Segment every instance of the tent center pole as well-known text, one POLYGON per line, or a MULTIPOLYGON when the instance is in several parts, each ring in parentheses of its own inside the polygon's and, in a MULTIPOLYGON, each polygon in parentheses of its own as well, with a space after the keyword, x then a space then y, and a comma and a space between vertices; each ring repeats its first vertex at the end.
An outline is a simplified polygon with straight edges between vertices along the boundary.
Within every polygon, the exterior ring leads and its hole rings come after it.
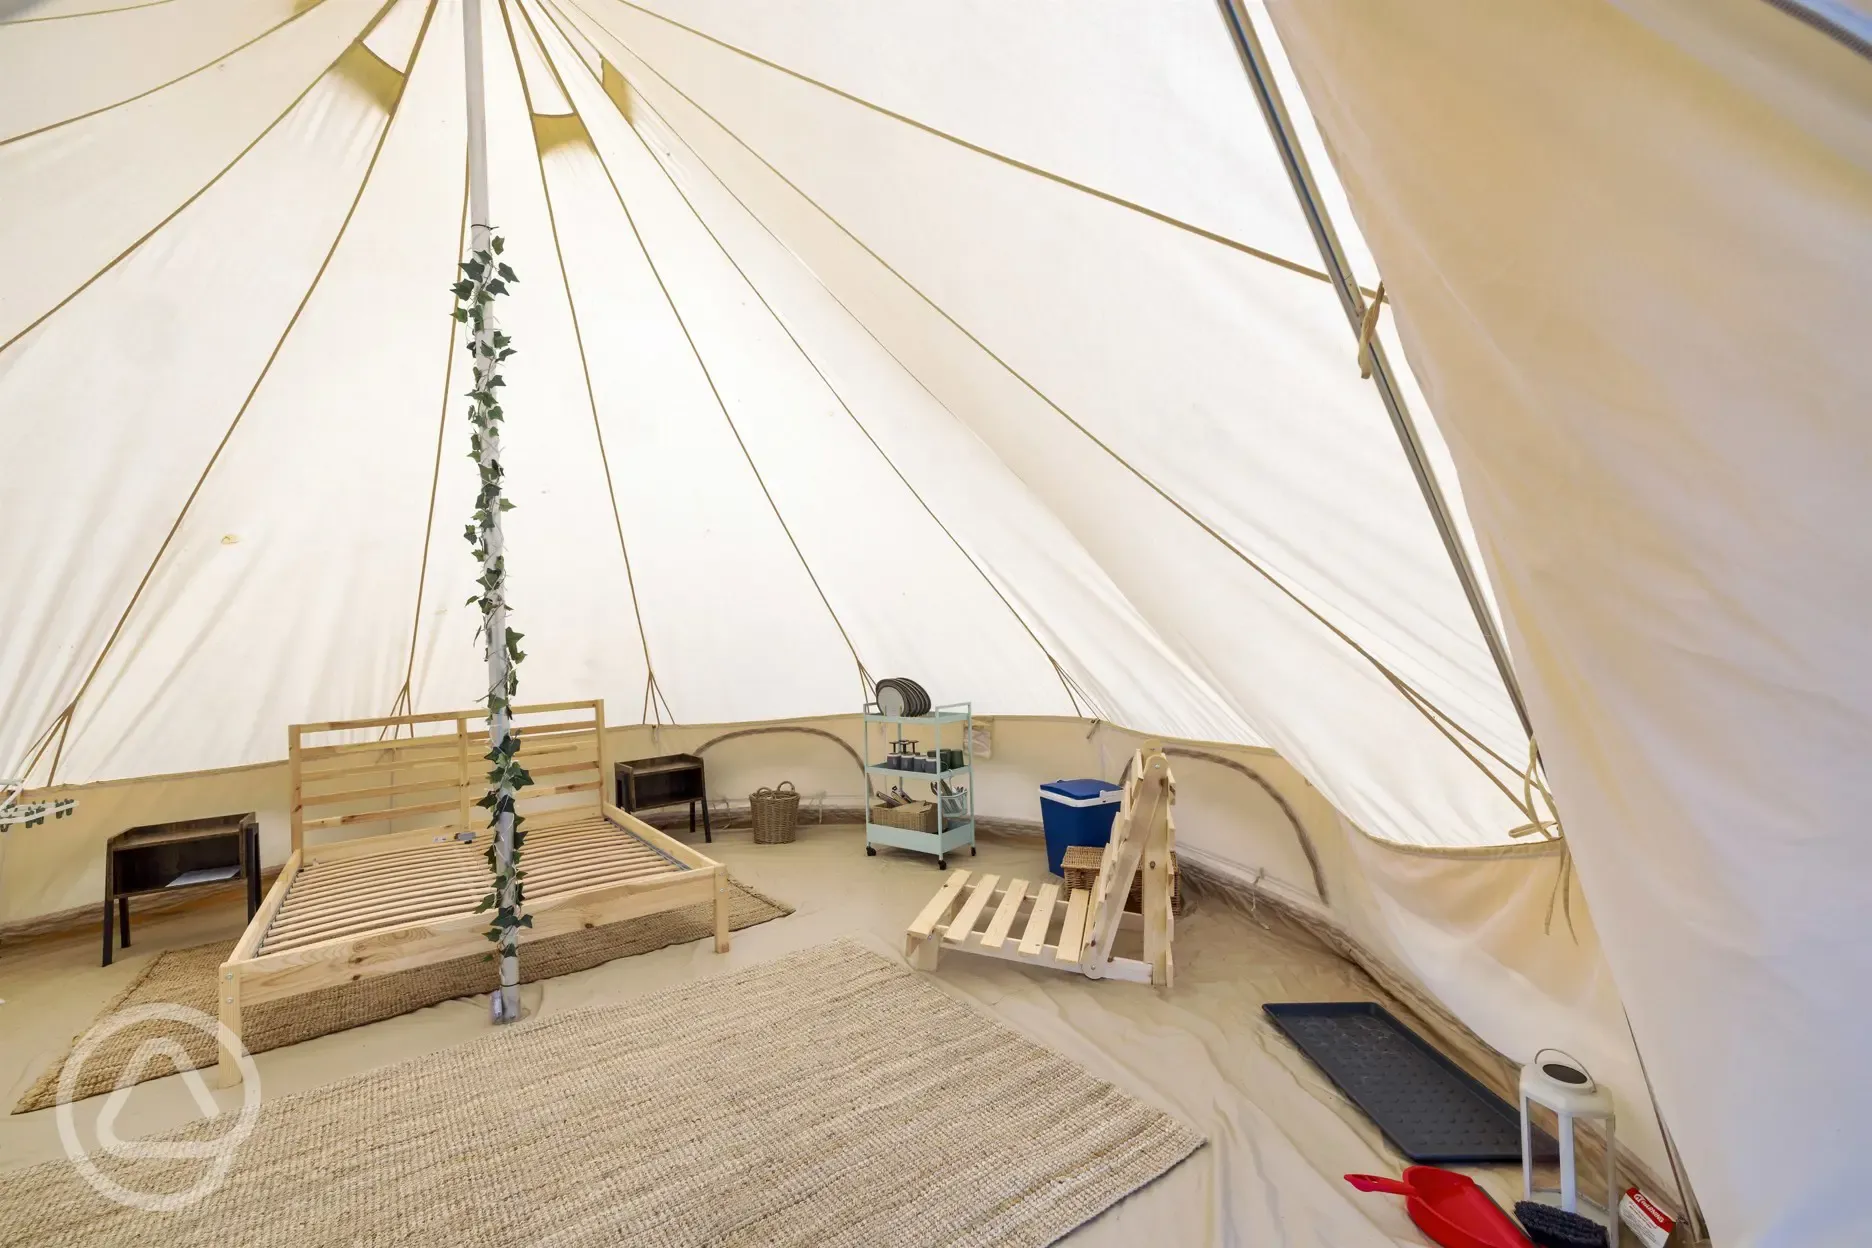
MULTIPOLYGON (((491 242, 482 29, 480 0, 463 0, 468 179, 470 208, 470 255, 488 250, 491 242)), ((511 669, 506 639, 506 604, 499 596, 486 623, 489 695, 499 694, 489 721, 490 752, 499 754, 511 731, 511 715, 507 708, 511 669)), ((500 986, 490 999, 490 1014, 495 1023, 515 1022, 520 1016, 517 931, 504 932, 500 950, 500 986)), ((511 880, 514 845, 514 814, 503 807, 496 816, 495 849, 501 879, 511 880)), ((476 333, 476 389, 480 389, 495 367, 490 343, 495 329, 490 309, 476 333)), ((500 566, 505 551, 500 510, 493 508, 488 525, 483 572, 500 566)), ((481 461, 484 465, 500 461, 498 424, 492 424, 482 439, 481 461)), ((513 896, 502 896, 502 910, 513 909, 513 896)), ((511 895, 511 884, 503 887, 511 895)))

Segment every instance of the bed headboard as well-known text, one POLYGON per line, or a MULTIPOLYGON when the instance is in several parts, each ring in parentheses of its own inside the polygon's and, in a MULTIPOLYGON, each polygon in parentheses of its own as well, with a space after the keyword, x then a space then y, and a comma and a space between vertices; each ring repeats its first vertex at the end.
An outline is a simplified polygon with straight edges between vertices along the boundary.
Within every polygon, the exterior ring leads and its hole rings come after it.
MULTIPOLYGON (((306 834, 340 831, 346 840, 389 833, 442 835, 487 829, 487 811, 477 804, 486 793, 488 738, 485 709, 292 725, 288 728, 292 850, 302 851, 306 834)), ((601 813, 610 776, 602 700, 519 705, 512 714, 521 739, 519 758, 535 782, 520 793, 516 806, 530 827, 601 813)))

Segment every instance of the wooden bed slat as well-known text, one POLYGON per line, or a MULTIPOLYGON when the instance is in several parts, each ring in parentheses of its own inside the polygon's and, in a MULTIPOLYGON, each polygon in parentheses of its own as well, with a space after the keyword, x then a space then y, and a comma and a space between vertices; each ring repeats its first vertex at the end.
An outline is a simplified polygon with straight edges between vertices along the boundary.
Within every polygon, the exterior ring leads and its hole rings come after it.
MULTIPOLYGON (((295 726, 302 732, 312 734, 338 731, 393 728, 423 724, 436 724, 465 719, 470 720, 485 719, 486 712, 478 708, 473 710, 419 713, 396 716, 336 721, 295 726)), ((581 700, 518 705, 512 708, 511 713, 516 717, 581 710, 592 714, 595 722, 600 722, 602 700, 581 700)))
MULTIPOLYGON (((311 862, 299 884, 302 890, 361 887, 365 884, 393 884, 414 879, 428 879, 455 869, 484 872, 485 836, 472 843, 450 841, 425 847, 414 856, 399 854, 381 870, 370 870, 371 859, 356 859, 329 864, 311 862)), ((548 829, 528 838, 523 854, 524 863, 555 861, 586 846, 613 847, 616 852, 662 859, 654 850, 615 828, 603 829, 572 824, 565 828, 548 829)))
POLYGON ((304 821, 301 827, 309 831, 374 822, 384 822, 403 817, 412 817, 417 815, 457 811, 458 802, 452 797, 449 801, 427 803, 361 812, 304 821))
MULTIPOLYGON (((457 761, 463 744, 472 747, 485 744, 485 737, 480 741, 451 737, 438 739, 457 748, 446 753, 440 750, 426 751, 421 757, 395 757, 393 751, 385 750, 393 756, 381 760, 304 770, 301 779, 306 783, 323 782, 381 773, 451 766, 457 761)), ((524 762, 549 756, 559 757, 592 752, 590 742, 576 742, 560 745, 542 741, 535 747, 522 746, 521 756, 524 762)), ((471 748, 469 755, 471 766, 470 785, 483 783, 487 767, 484 750, 471 748)))
MULTIPOLYGON (((421 873, 435 864, 451 861, 482 863, 489 836, 484 828, 471 843, 455 838, 409 847, 385 855, 326 859, 308 853, 300 883, 304 886, 316 881, 385 880, 412 873, 421 873)), ((616 847, 624 851, 663 857, 657 849, 626 831, 608 823, 585 820, 537 830, 530 829, 524 852, 531 858, 559 856, 588 845, 616 847)))
MULTIPOLYGON (((273 951, 284 939, 348 924, 376 925, 416 906, 444 913, 473 908, 492 886, 480 850, 458 843, 435 847, 434 871, 386 882, 352 876, 340 881, 321 881, 316 867, 303 871, 262 941, 262 951, 273 951)), ((603 883, 619 873, 638 875, 688 870, 618 829, 608 834, 592 830, 553 833, 528 846, 523 861, 529 898, 542 898, 565 890, 603 883)))
MULTIPOLYGON (((430 876, 400 880, 384 886, 319 888, 302 886, 288 900, 288 912, 277 921, 280 926, 335 910, 354 910, 409 894, 418 888, 426 896, 451 896, 472 892, 478 897, 491 887, 487 866, 478 858, 452 864, 430 876)), ((522 861, 528 894, 541 896, 551 883, 576 872, 595 872, 618 864, 657 870, 683 870, 650 853, 598 853, 588 856, 535 859, 527 855, 522 861)))
POLYGON ((1034 903, 1018 949, 1022 954, 1037 955, 1042 951, 1056 906, 1060 885, 1050 882, 1043 884, 1034 903))
POLYGON ((522 791, 520 801, 585 792, 597 792, 601 787, 601 783, 597 780, 550 786, 535 786, 522 791))
POLYGON ((950 875, 938 893, 926 906, 913 922, 909 930, 919 936, 929 936, 959 895, 970 877, 970 872, 965 869, 956 869, 950 875))
POLYGON ((259 910, 230 955, 230 961, 250 956, 261 941, 267 928, 280 911, 302 867, 300 855, 294 852, 269 891, 259 910))
MULTIPOLYGON (((325 774, 311 771, 300 776, 300 784, 316 784, 330 780, 350 780, 354 774, 361 775, 375 771, 401 772, 413 776, 422 776, 434 770, 434 788, 454 788, 459 780, 455 774, 455 760, 436 760, 436 762, 414 763, 387 763, 382 767, 361 767, 325 774)), ((325 803, 329 801, 347 801, 342 790, 329 793, 304 793, 306 803, 325 803)), ((388 784, 375 788, 363 788, 364 795, 374 795, 400 789, 402 784, 388 784)))
POLYGON ((999 877, 994 874, 986 874, 978 877, 972 885, 969 896, 956 916, 948 925, 944 938, 959 943, 969 935, 995 889, 999 877))
POLYGON ((1085 932, 1090 896, 1089 891, 1084 889, 1072 889, 1055 954, 1056 961, 1074 965, 1080 961, 1085 943, 1085 932))
POLYGON ((982 946, 990 948, 1000 948, 1005 942, 1025 896, 1027 881, 1017 879, 1010 882, 1003 891, 1002 898, 981 940, 982 946))
MULTIPOLYGON (((381 751, 432 751, 438 749, 455 750, 459 737, 454 733, 436 733, 423 736, 337 744, 302 748, 300 758, 308 762, 381 751)), ((524 753, 526 740, 533 739, 556 742, 580 734, 596 736, 597 726, 593 721, 564 721, 541 725, 517 725, 524 753)), ((490 740, 487 730, 481 729, 465 735, 471 744, 490 740)), ((485 714, 476 717, 485 719, 485 714)))
POLYGON ((602 771, 596 758, 583 761, 542 766, 531 766, 527 768, 530 774, 536 778, 546 776, 574 773, 598 769, 602 780, 602 771))
MULTIPOLYGON (((362 914, 342 912, 311 922, 270 931, 259 949, 263 955, 316 943, 342 935, 368 931, 382 926, 472 913, 492 886, 485 883, 471 890, 454 896, 428 895, 393 905, 374 905, 362 914)), ((671 873, 667 864, 615 865, 579 873, 579 877, 549 881, 536 886, 528 881, 529 901, 537 901, 586 888, 671 873)))
MULTIPOLYGON (((308 864, 329 872, 341 870, 383 870, 397 862, 452 844, 465 844, 452 836, 439 840, 421 837, 386 845, 373 851, 372 841, 389 838, 366 838, 311 846, 307 854, 308 864)), ((608 834, 615 837, 627 836, 628 832, 587 812, 576 812, 583 817, 546 826, 538 826, 539 816, 528 816, 525 826, 530 843, 537 843, 535 835, 564 832, 570 829, 608 829, 608 834)), ((476 813, 482 825, 471 829, 476 835, 475 846, 485 849, 484 838, 491 834, 485 824, 485 812, 477 807, 476 813)))

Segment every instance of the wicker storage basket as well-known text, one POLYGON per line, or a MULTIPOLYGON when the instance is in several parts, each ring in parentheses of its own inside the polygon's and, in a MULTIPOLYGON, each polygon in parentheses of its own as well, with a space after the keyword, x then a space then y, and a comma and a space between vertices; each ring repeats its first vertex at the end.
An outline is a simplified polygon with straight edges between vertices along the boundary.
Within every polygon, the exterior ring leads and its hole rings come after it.
POLYGON ((932 803, 916 801, 893 808, 874 803, 870 812, 870 821, 874 824, 933 834, 937 832, 937 807, 932 803))
MULTIPOLYGON (((1091 889, 1095 883, 1103 852, 1103 846, 1074 846, 1066 849, 1062 862, 1063 874, 1068 892, 1074 889, 1091 889)), ((1179 916, 1184 912, 1176 854, 1174 850, 1170 854, 1169 878, 1172 913, 1179 916)), ((1142 913, 1142 869, 1133 878, 1125 910, 1142 913)))
POLYGON ((763 787, 749 796, 754 844, 778 844, 793 843, 796 838, 800 798, 791 781, 784 781, 776 788, 763 787))

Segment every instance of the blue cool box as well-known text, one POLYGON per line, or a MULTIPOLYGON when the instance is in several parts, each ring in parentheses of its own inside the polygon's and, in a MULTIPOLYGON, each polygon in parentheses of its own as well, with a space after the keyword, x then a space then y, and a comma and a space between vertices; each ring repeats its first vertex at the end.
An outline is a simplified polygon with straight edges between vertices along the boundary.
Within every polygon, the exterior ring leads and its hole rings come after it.
POLYGON ((1108 843, 1113 823, 1122 799, 1122 787, 1096 779, 1066 779, 1040 785, 1041 809, 1049 869, 1055 875, 1063 875, 1063 857, 1067 848, 1074 846, 1101 847, 1108 843))

